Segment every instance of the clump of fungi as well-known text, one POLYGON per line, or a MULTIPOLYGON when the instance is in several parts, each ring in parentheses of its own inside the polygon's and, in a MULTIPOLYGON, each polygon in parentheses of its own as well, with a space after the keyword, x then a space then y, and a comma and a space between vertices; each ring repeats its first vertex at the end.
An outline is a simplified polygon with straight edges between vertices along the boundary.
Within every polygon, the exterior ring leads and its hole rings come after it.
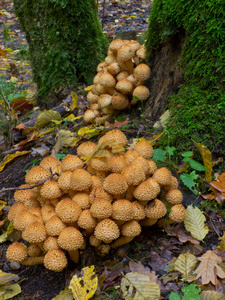
POLYGON ((150 76, 150 67, 142 62, 146 56, 146 50, 143 45, 141 46, 136 40, 127 40, 115 39, 110 43, 105 61, 100 63, 97 68, 97 75, 95 76, 93 81, 94 85, 88 93, 87 98, 88 102, 91 103, 90 107, 84 114, 83 120, 86 124, 93 123, 97 123, 108 120, 116 111, 124 110, 128 108, 132 105, 136 104, 138 100, 142 101, 147 99, 149 96, 149 89, 143 84, 150 76))
POLYGON ((183 199, 182 194, 178 188, 178 182, 168 169, 164 167, 158 169, 155 163, 151 158, 153 154, 153 149, 150 143, 144 140, 137 143, 134 148, 125 152, 124 148, 127 144, 127 139, 123 132, 117 129, 113 129, 100 138, 97 145, 89 141, 82 144, 77 148, 77 155, 68 154, 61 162, 52 156, 45 157, 40 164, 29 170, 25 178, 26 184, 20 187, 27 187, 43 183, 31 189, 17 190, 14 195, 15 203, 9 211, 8 218, 17 230, 22 231, 22 237, 26 244, 15 242, 8 247, 6 256, 9 261, 15 261, 26 265, 43 264, 48 269, 58 272, 66 267, 69 259, 77 263, 79 259, 80 250, 84 250, 88 243, 94 247, 100 255, 107 254, 111 248, 115 248, 130 242, 141 233, 142 226, 152 226, 158 222, 165 223, 182 222, 185 218, 185 208, 181 203, 183 199), (103 157, 96 154, 99 146, 105 151, 103 157), (51 170, 57 171, 57 176, 51 176, 51 170), (44 181, 50 177, 52 179, 44 181))

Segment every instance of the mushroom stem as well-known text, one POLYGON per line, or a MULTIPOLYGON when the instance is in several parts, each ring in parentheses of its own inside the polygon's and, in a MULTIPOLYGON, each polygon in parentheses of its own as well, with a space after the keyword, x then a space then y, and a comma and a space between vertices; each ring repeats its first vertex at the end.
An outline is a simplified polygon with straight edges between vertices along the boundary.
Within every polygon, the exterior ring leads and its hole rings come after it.
POLYGON ((36 265, 39 264, 43 264, 44 262, 44 256, 39 256, 41 257, 28 257, 21 262, 21 264, 28 266, 36 265))
POLYGON ((112 249, 113 248, 116 248, 123 245, 128 243, 132 241, 134 238, 135 237, 131 237, 123 236, 121 237, 111 244, 112 249))
POLYGON ((79 263, 79 258, 80 258, 79 254, 79 250, 73 250, 68 252, 71 260, 76 263, 79 263))

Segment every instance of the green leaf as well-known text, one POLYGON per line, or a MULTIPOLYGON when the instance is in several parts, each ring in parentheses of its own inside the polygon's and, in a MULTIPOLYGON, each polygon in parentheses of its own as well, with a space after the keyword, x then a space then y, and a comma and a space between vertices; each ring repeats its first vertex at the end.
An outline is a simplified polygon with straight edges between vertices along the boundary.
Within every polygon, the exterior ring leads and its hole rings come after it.
POLYGON ((181 289, 184 294, 183 300, 191 300, 189 299, 196 300, 200 300, 201 298, 202 297, 198 294, 201 292, 201 289, 197 289, 195 288, 199 286, 200 285, 195 284, 191 284, 181 289))
POLYGON ((169 300, 181 300, 181 298, 177 293, 171 292, 170 297, 169 295, 169 300))
POLYGON ((188 151, 181 154, 183 157, 190 157, 194 154, 193 153, 192 151, 188 151))
POLYGON ((200 171, 207 171, 207 168, 203 166, 203 165, 192 159, 189 159, 188 161, 190 166, 195 170, 200 171))
POLYGON ((194 188, 196 184, 194 181, 195 180, 200 177, 194 172, 196 171, 193 171, 189 174, 187 174, 185 173, 180 176, 181 181, 182 179, 183 184, 187 186, 193 193, 197 195, 198 193, 199 192, 195 189, 194 188))
POLYGON ((168 155, 173 155, 175 150, 177 149, 174 147, 167 146, 166 149, 166 153, 167 151, 168 155))
POLYGON ((154 152, 154 156, 153 154, 152 160, 157 161, 157 160, 160 161, 166 160, 166 151, 161 149, 155 149, 154 152))

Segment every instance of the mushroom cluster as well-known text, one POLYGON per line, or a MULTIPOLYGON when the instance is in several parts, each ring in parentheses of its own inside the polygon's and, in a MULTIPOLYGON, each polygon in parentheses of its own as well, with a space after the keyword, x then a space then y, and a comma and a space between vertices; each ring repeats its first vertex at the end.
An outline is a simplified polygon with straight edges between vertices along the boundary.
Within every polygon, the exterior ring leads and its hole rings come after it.
POLYGON ((20 187, 29 188, 16 190, 14 197, 16 202, 9 211, 8 218, 17 230, 22 231, 22 237, 26 244, 15 242, 9 246, 6 256, 9 261, 15 261, 26 265, 43 264, 48 269, 58 272, 64 269, 68 263, 68 258, 77 263, 79 259, 80 250, 84 250, 88 243, 96 248, 100 256, 108 253, 110 249, 130 242, 133 238, 141 233, 142 226, 150 226, 163 221, 167 223, 182 222, 185 218, 185 208, 181 203, 183 199, 182 194, 179 190, 177 180, 166 167, 158 168, 152 159, 153 149, 150 143, 146 140, 140 141, 131 149, 125 152, 124 148, 127 144, 127 139, 123 132, 114 128, 99 139, 98 145, 88 141, 77 147, 77 155, 68 154, 60 161, 51 156, 45 157, 40 164, 29 170, 25 178, 26 183, 20 187), (105 155, 97 155, 100 146, 105 155), (52 170, 57 172, 56 177, 51 176, 52 170))
POLYGON ((107 120, 116 111, 124 110, 137 103, 138 100, 146 100, 149 96, 149 89, 143 84, 150 76, 150 67, 142 62, 146 56, 146 50, 143 45, 141 46, 136 40, 127 40, 115 39, 110 43, 105 61, 100 63, 97 68, 97 75, 95 76, 93 81, 94 85, 92 89, 88 92, 87 99, 90 104, 91 102, 90 109, 86 110, 83 118, 85 123, 98 123, 107 120))

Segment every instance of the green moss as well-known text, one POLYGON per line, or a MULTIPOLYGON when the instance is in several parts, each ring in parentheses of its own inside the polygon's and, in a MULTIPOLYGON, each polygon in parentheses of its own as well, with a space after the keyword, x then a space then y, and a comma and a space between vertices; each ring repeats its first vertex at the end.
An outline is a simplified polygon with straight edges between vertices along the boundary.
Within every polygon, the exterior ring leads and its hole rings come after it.
POLYGON ((101 29, 97 14, 97 6, 95 0, 41 0, 37 1, 31 0, 14 0, 14 4, 15 10, 26 36, 29 45, 30 57, 35 82, 37 83, 39 95, 39 104, 42 104, 44 98, 51 93, 59 94, 62 89, 73 86, 78 82, 90 83, 96 71, 97 64, 102 61, 106 52, 108 43, 101 29))
POLYGON ((225 129, 225 95, 224 93, 225 87, 225 6, 223 0, 155 0, 152 9, 149 20, 149 27, 146 44, 149 51, 150 57, 153 49, 158 49, 160 45, 168 41, 173 35, 182 30, 185 30, 186 38, 182 49, 181 62, 184 72, 185 83, 180 88, 177 94, 172 96, 169 100, 168 106, 172 113, 173 118, 167 126, 166 133, 163 144, 167 135, 167 143, 174 145, 182 151, 190 148, 193 144, 192 140, 203 143, 211 149, 215 147, 222 150, 225 141, 225 137, 224 133, 225 129))

